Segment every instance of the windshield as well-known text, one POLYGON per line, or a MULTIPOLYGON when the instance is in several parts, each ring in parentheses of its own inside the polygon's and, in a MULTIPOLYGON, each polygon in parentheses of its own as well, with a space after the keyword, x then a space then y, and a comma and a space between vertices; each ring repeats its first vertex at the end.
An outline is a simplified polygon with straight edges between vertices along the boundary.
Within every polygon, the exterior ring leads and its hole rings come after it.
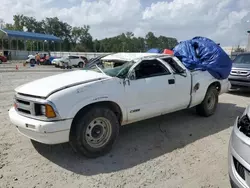
POLYGON ((103 72, 108 75, 114 77, 124 78, 126 77, 128 72, 132 66, 135 62, 134 61, 122 62, 116 63, 118 62, 103 62, 101 61, 88 68, 84 68, 84 70, 90 70, 98 72, 103 72), (101 69, 102 71, 98 70, 101 69))
POLYGON ((242 55, 238 55, 233 61, 233 63, 238 64, 250 64, 250 54, 240 54, 242 55))

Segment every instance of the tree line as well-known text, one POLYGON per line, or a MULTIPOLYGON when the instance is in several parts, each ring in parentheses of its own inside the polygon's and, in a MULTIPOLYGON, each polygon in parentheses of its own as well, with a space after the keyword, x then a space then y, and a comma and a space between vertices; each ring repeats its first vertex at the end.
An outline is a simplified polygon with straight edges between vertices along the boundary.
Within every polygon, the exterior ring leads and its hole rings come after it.
MULTIPOLYGON (((46 18, 40 21, 36 20, 35 18, 22 15, 13 15, 13 24, 8 23, 4 25, 6 29, 13 30, 33 32, 47 34, 51 34, 58 37, 62 39, 62 43, 59 48, 59 44, 52 44, 52 42, 47 42, 45 49, 52 51, 61 49, 63 51, 95 52, 144 52, 152 48, 159 48, 163 49, 166 48, 171 49, 176 46, 178 42, 176 38, 169 37, 163 36, 156 37, 153 32, 148 32, 145 37, 135 37, 133 32, 126 32, 116 36, 110 38, 106 38, 99 40, 93 38, 90 33, 90 25, 84 25, 81 27, 73 27, 69 24, 60 20, 56 17, 46 18)), ((34 48, 31 41, 27 41, 27 50, 35 49, 39 50, 43 49, 43 44, 40 43, 34 48)), ((21 41, 17 44, 12 45, 18 45, 20 50, 24 45, 21 41)))

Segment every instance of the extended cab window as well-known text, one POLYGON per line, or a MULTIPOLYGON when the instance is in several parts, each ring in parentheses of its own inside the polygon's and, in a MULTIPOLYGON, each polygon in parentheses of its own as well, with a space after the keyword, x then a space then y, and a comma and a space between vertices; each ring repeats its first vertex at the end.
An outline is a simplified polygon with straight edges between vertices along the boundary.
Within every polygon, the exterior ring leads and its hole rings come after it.
POLYGON ((180 73, 183 73, 184 71, 184 69, 175 61, 171 58, 163 58, 164 61, 168 63, 171 67, 173 69, 174 73, 178 73, 176 74, 180 73))
POLYGON ((157 60, 143 60, 135 69, 135 73, 136 79, 146 78, 151 77, 157 76, 166 75, 170 74, 169 70, 160 62, 157 60))

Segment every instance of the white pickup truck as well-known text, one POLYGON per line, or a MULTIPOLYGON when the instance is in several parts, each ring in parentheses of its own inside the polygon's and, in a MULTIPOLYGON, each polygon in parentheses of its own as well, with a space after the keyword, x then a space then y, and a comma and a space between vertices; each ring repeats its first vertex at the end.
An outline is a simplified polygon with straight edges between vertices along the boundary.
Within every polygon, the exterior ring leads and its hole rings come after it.
POLYGON ((196 106, 197 113, 207 117, 214 114, 217 106, 219 94, 227 92, 230 87, 230 83, 227 79, 223 80, 218 80, 213 77, 206 71, 189 71, 185 67, 176 57, 167 55, 147 53, 118 53, 102 58, 103 65, 94 65, 94 68, 72 71, 48 77, 31 82, 16 88, 14 107, 9 110, 9 116, 11 121, 16 127, 19 132, 33 140, 47 144, 54 144, 70 142, 74 149, 79 152, 88 157, 98 157, 110 151, 119 134, 119 128, 123 125, 180 110, 190 108, 196 106), (106 61, 117 64, 118 66, 105 68, 106 61))

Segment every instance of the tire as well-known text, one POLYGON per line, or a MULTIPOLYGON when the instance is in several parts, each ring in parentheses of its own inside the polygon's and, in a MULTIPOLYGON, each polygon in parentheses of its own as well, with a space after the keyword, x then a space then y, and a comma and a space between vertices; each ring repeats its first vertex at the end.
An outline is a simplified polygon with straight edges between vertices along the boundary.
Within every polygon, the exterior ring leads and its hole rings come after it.
POLYGON ((0 60, 0 64, 2 64, 2 60, 0 60))
POLYGON ((208 117, 214 114, 216 110, 218 102, 218 99, 219 93, 215 86, 210 86, 207 91, 204 99, 201 104, 199 104, 196 108, 196 110, 197 114, 202 115, 200 116, 208 117))
POLYGON ((83 68, 85 64, 83 62, 79 62, 78 65, 79 68, 83 68))
POLYGON ((30 64, 35 64, 35 60, 33 59, 31 59, 30 62, 30 64))
POLYGON ((113 111, 107 108, 99 106, 91 108, 88 112, 84 112, 74 121, 76 122, 72 125, 75 129, 71 132, 70 137, 70 143, 74 150, 89 158, 94 158, 102 156, 109 152, 114 144, 119 134, 119 130, 120 126, 119 122, 116 116, 113 111))

